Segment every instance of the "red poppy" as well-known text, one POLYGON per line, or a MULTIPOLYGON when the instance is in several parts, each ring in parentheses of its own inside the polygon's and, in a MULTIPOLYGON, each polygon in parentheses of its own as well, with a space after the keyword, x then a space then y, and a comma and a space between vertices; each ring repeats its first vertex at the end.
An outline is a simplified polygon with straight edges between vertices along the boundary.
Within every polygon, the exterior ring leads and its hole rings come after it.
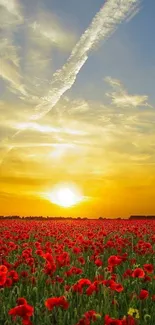
POLYGON ((132 273, 132 277, 143 278, 145 277, 145 273, 143 269, 141 268, 136 268, 132 273))
POLYGON ((150 293, 146 290, 142 289, 140 292, 139 297, 142 301, 143 300, 147 298, 148 298, 149 294, 150 293))
POLYGON ((113 255, 109 257, 108 260, 108 265, 112 267, 116 266, 117 265, 121 264, 122 260, 121 258, 115 255, 113 255))
POLYGON ((7 278, 4 285, 6 287, 11 287, 13 283, 12 279, 11 278, 7 278))
POLYGON ((152 296, 152 300, 155 301, 155 294, 153 295, 152 296))
POLYGON ((152 273, 154 269, 152 264, 144 264, 143 266, 145 271, 148 273, 152 273))
POLYGON ((150 282, 151 281, 151 277, 147 275, 146 274, 143 281, 146 282, 150 282))
POLYGON ((115 282, 111 284, 110 287, 112 289, 118 292, 121 292, 125 289, 124 288, 121 284, 117 283, 115 283, 115 282))
POLYGON ((100 267, 100 266, 104 265, 103 264, 102 260, 98 258, 98 259, 95 260, 95 262, 96 266, 100 267))
POLYGON ((91 321, 95 321, 97 319, 101 317, 101 315, 97 313, 96 312, 95 310, 91 310, 87 312, 86 311, 82 319, 80 320, 79 321, 76 325, 90 325, 91 323, 91 321))
POLYGON ((69 304, 65 297, 63 296, 59 296, 61 297, 56 297, 48 298, 45 302, 45 306, 50 310, 52 310, 55 306, 59 306, 63 308, 64 309, 68 309, 69 305, 69 304))
POLYGON ((79 247, 74 247, 73 249, 73 253, 78 254, 82 251, 81 250, 79 247))
POLYGON ((83 286, 87 286, 91 285, 91 281, 90 280, 86 278, 83 278, 79 280, 78 283, 79 285, 83 287, 83 286))
POLYGON ((26 303, 22 304, 21 304, 9 310, 8 314, 12 316, 14 321, 15 319, 16 321, 16 317, 18 316, 22 318, 22 321, 23 325, 30 325, 32 324, 30 320, 30 317, 33 315, 34 309, 32 306, 26 303))
POLYGON ((18 298, 17 301, 17 305, 22 305, 27 304, 27 300, 26 299, 21 297, 22 298, 18 298))
POLYGON ((130 277, 132 274, 132 270, 128 269, 124 272, 123 277, 125 278, 130 277))
POLYGON ((137 325, 137 321, 131 316, 129 314, 126 318, 125 316, 124 319, 122 321, 122 325, 137 325))
POLYGON ((2 272, 6 274, 7 274, 8 270, 8 268, 4 265, 0 265, 0 272, 2 272))
POLYGON ((10 276, 13 282, 17 282, 19 279, 18 273, 14 270, 10 270, 12 271, 8 272, 7 276, 8 275, 9 278, 10 276))
POLYGON ((83 257, 82 256, 78 258, 78 260, 83 266, 85 263, 85 261, 83 257))
POLYGON ((104 325, 122 325, 122 321, 118 319, 111 318, 109 315, 105 315, 105 317, 104 321, 105 321, 104 325))
POLYGON ((97 284, 94 283, 92 284, 87 288, 86 293, 88 296, 92 295, 93 293, 98 291, 98 289, 97 284))

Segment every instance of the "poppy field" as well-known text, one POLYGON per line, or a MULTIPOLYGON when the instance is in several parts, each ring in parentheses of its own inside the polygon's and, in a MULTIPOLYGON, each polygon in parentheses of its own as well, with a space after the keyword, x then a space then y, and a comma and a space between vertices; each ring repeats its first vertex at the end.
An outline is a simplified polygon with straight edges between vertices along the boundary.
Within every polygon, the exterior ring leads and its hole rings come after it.
POLYGON ((155 221, 151 220, 84 220, 79 220, 0 220, 0 325, 91 325, 141 325, 146 324, 155 325, 155 221))

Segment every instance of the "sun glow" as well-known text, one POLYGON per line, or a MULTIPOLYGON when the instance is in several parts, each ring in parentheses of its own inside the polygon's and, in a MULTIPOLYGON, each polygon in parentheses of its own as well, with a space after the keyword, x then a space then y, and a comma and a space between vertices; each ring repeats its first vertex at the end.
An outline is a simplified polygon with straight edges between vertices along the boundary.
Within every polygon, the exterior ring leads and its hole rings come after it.
POLYGON ((74 186, 69 184, 70 185, 59 185, 53 188, 53 189, 51 192, 47 193, 46 197, 53 203, 63 207, 69 207, 73 206, 77 204, 84 199, 80 192, 78 188, 74 186))

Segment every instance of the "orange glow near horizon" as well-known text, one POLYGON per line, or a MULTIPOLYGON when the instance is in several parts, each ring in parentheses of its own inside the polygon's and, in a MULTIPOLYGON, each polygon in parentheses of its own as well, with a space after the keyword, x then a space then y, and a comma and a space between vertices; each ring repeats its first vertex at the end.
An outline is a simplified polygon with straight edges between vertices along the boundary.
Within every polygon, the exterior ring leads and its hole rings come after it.
POLYGON ((58 184, 50 191, 44 194, 43 193, 43 197, 47 198, 49 201, 59 206, 66 208, 70 207, 75 206, 81 201, 84 199, 79 190, 75 185, 71 184, 58 184))

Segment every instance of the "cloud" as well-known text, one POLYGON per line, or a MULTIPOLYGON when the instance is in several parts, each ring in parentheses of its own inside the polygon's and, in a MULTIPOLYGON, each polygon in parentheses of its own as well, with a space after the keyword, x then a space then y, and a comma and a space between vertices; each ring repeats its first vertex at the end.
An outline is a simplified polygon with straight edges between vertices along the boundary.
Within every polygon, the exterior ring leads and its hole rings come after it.
POLYGON ((7 10, 10 14, 16 17, 19 21, 23 21, 23 18, 20 11, 20 7, 17 1, 18 0, 0 0, 0 6, 1 6, 7 10))
POLYGON ((113 87, 115 88, 116 87, 120 87, 118 88, 122 87, 122 82, 121 84, 120 80, 112 78, 108 76, 108 78, 107 76, 104 80, 113 87))
POLYGON ((27 96, 27 93, 23 84, 22 83, 22 78, 17 69, 16 70, 16 66, 7 60, 1 58, 1 64, 0 75, 3 79, 7 81, 11 84, 11 88, 10 89, 11 91, 16 93, 20 93, 25 96, 27 96))
POLYGON ((14 127, 18 129, 16 130, 31 130, 39 132, 46 134, 47 133, 65 133, 71 135, 83 135, 88 134, 85 131, 67 128, 67 127, 60 128, 56 127, 52 127, 51 125, 45 125, 34 122, 27 122, 29 123, 24 123, 14 124, 14 127))
POLYGON ((9 32, 11 35, 15 30, 16 28, 24 22, 24 19, 22 15, 21 10, 19 3, 15 0, 0 0, 0 28, 5 34, 9 32))
POLYGON ((12 41, 7 38, 2 38, 0 44, 0 58, 1 58, 7 61, 8 60, 13 63, 16 67, 19 67, 20 63, 20 58, 18 54, 18 51, 20 48, 12 44, 12 41))
POLYGON ((143 106, 147 106, 147 104, 148 96, 132 95, 134 96, 129 95, 125 90, 122 95, 121 93, 120 95, 114 92, 115 93, 110 94, 111 100, 112 98, 112 103, 118 107, 129 107, 133 106, 134 107, 143 106))
POLYGON ((11 41, 7 38, 3 38, 1 41, 0 46, 0 59, 1 63, 0 76, 1 77, 10 84, 10 90, 15 93, 21 94, 27 97, 27 93, 25 87, 23 83, 23 79, 20 73, 20 58, 18 53, 19 49, 19 48, 13 45, 11 41))
POLYGON ((148 99, 148 96, 144 95, 132 95, 128 94, 128 93, 120 81, 116 79, 114 79, 110 77, 106 77, 105 80, 111 86, 116 90, 115 92, 111 92, 106 94, 107 96, 111 98, 112 104, 120 108, 132 107, 137 108, 135 107, 147 106, 152 107, 147 103, 148 99))
MULTIPOLYGON (((33 47, 29 49, 27 55, 26 60, 27 58, 26 67, 30 70, 28 71, 32 73, 35 70, 36 73, 34 74, 37 75, 41 72, 47 68, 47 64, 49 64, 50 62, 50 66, 48 68, 52 69, 51 65, 51 62, 52 60, 50 51, 46 51, 46 49, 44 48, 39 49, 41 48, 35 47, 33 44, 33 47), (37 71, 38 67, 39 64, 39 71, 37 71)), ((48 80, 44 78, 45 79, 34 77, 36 80, 37 78, 39 83, 39 79, 42 81, 42 83, 48 81, 48 80)))
POLYGON ((110 0, 105 3, 105 4, 97 14, 94 18, 90 26, 81 37, 79 41, 76 45, 72 51, 71 55, 65 65, 53 75, 53 79, 51 83, 51 89, 45 98, 44 102, 37 106, 35 110, 37 112, 30 119, 38 119, 46 114, 54 107, 61 97, 67 90, 71 88, 74 83, 79 72, 87 60, 89 52, 95 47, 100 40, 106 40, 115 30, 122 21, 130 14, 135 10, 139 1, 135 0, 124 0, 120 1, 110 0))
POLYGON ((66 51, 71 50, 76 41, 76 35, 71 31, 66 29, 61 23, 58 18, 54 15, 50 13, 50 14, 46 12, 42 12, 38 14, 38 18, 37 16, 35 21, 28 26, 31 28, 31 36, 33 40, 36 44, 48 46, 48 45, 53 47, 53 46, 61 50, 66 51))

